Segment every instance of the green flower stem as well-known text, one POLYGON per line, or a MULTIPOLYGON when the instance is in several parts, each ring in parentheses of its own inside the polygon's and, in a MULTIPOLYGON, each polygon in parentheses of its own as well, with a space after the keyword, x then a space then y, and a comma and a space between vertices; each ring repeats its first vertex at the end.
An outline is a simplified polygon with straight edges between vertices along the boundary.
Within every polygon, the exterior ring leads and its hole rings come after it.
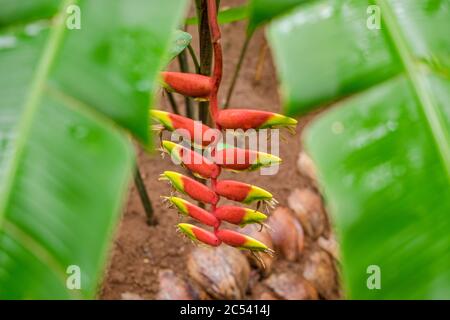
POLYGON ((135 185, 137 190, 140 197, 140 199, 145 211, 147 219, 147 224, 153 226, 151 225, 156 225, 156 220, 154 216, 154 212, 151 201, 146 190, 146 189, 141 173, 137 164, 136 165, 136 166, 134 178, 135 185))
POLYGON ((242 46, 238 62, 234 71, 230 87, 229 88, 227 93, 226 100, 223 106, 226 109, 229 105, 232 96, 237 80, 243 61, 250 42, 254 32, 250 32, 245 35, 247 36, 246 37, 243 46, 242 46))

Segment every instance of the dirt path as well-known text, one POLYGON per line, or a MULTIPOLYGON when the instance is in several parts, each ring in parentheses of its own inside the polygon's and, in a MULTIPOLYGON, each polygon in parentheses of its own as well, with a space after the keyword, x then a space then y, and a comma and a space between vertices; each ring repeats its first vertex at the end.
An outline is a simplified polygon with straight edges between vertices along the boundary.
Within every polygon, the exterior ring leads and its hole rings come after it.
MULTIPOLYGON (((176 231, 175 226, 180 219, 175 210, 166 208, 161 202, 160 195, 169 195, 171 191, 168 184, 157 180, 160 173, 166 170, 181 170, 173 165, 168 158, 162 160, 159 153, 147 154, 139 152, 139 164, 152 200, 158 222, 157 227, 148 227, 145 222, 145 215, 134 186, 131 190, 115 242, 111 260, 100 295, 101 299, 120 299, 123 293, 131 292, 147 299, 154 299, 158 289, 158 273, 160 269, 170 268, 179 276, 186 278, 186 256, 194 247, 192 243, 182 238, 176 231)), ((264 70, 259 82, 254 81, 259 53, 265 42, 263 30, 259 30, 255 35, 249 47, 230 107, 249 107, 277 112, 281 111, 276 74, 269 48, 264 63, 264 70)), ((301 119, 296 136, 284 132, 285 142, 281 144, 280 153, 283 163, 278 173, 274 176, 261 176, 257 172, 240 174, 224 173, 221 177, 226 178, 231 177, 263 187, 273 193, 282 206, 287 206, 287 198, 294 188, 308 187, 310 182, 297 171, 296 163, 300 148, 300 133, 308 119, 301 119)), ((223 99, 230 82, 233 69, 238 58, 240 49, 245 37, 245 22, 237 22, 222 27, 224 58, 224 78, 220 94, 223 99)), ((282 261, 276 263, 275 268, 287 269, 295 273, 302 272, 302 263, 287 264, 282 261)), ((196 27, 191 27, 188 31, 194 36, 193 47, 197 49, 196 27)), ((236 5, 243 1, 222 1, 224 5, 236 5)), ((162 98, 161 109, 170 110, 166 100, 162 98)))

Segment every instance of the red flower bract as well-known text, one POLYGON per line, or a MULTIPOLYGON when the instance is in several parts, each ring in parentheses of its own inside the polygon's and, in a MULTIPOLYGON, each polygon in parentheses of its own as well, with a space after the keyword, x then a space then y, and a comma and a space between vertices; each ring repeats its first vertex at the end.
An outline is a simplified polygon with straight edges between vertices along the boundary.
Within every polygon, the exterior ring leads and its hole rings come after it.
POLYGON ((199 241, 209 245, 212 246, 217 246, 221 244, 221 240, 217 237, 217 235, 213 233, 191 224, 183 223, 179 223, 178 226, 179 230, 185 234, 191 239, 195 241, 199 241))
POLYGON ((222 128, 227 129, 242 129, 259 128, 273 113, 265 111, 256 110, 238 109, 228 109, 224 110, 221 110, 217 118, 217 122, 222 128))
POLYGON ((185 117, 175 114, 163 111, 155 110, 150 111, 150 116, 164 126, 164 128, 170 131, 175 131, 186 139, 194 143, 205 147, 207 146, 218 138, 220 133, 198 121, 195 121, 189 118, 185 117))
POLYGON ((217 178, 220 173, 220 168, 213 162, 204 157, 196 152, 186 148, 182 148, 180 151, 180 155, 183 163, 189 170, 194 172, 205 178, 217 178))
POLYGON ((221 126, 224 129, 258 129, 278 127, 285 127, 294 126, 298 123, 295 119, 279 114, 267 111, 247 109, 228 109, 226 110, 221 110, 216 118, 217 124, 221 126))
POLYGON ((245 200, 247 196, 251 189, 251 185, 244 183, 236 181, 230 180, 222 180, 217 182, 216 186, 214 191, 219 195, 231 200, 241 202, 245 200))
POLYGON ((211 77, 206 76, 202 75, 189 73, 171 72, 162 72, 161 74, 166 87, 170 91, 174 91, 183 95, 196 98, 208 99, 210 95, 212 88, 212 81, 211 77))
POLYGON ((225 221, 235 224, 241 224, 243 220, 246 213, 245 209, 240 207, 234 206, 220 206, 214 211, 214 215, 219 219, 225 221))
POLYGON ((215 154, 213 156, 216 163, 218 163, 221 167, 234 170, 244 170, 249 169, 252 165, 256 163, 257 159, 258 159, 257 152, 252 150, 237 148, 225 148, 220 150, 216 150, 215 154))
POLYGON ((220 167, 210 160, 199 153, 195 151, 181 145, 171 142, 172 141, 162 140, 162 146, 168 154, 169 153, 173 158, 173 160, 180 161, 187 168, 199 176, 206 179, 211 178, 216 178, 220 173, 220 167))
POLYGON ((183 179, 185 193, 190 196, 192 199, 206 203, 212 204, 216 204, 218 200, 217 194, 212 190, 203 184, 193 179, 184 176, 183 179))
POLYGON ((167 199, 174 205, 175 205, 182 214, 187 215, 195 219, 204 224, 215 227, 219 227, 219 221, 216 216, 209 212, 185 200, 181 198, 175 197, 168 197, 167 199))
POLYGON ((223 229, 221 230, 220 230, 216 233, 218 238, 225 243, 231 246, 236 247, 240 247, 244 245, 247 240, 246 236, 235 231, 223 229))

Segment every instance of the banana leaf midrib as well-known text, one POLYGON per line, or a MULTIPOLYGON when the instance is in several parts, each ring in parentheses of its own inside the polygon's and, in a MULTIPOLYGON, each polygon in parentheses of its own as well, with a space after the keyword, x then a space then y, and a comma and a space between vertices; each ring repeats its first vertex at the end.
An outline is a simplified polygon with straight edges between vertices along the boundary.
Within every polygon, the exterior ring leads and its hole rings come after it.
POLYGON ((433 104, 433 99, 430 95, 429 91, 424 87, 422 76, 424 75, 422 71, 425 66, 428 68, 428 64, 421 63, 418 65, 409 49, 404 36, 401 32, 401 28, 396 21, 390 5, 384 0, 375 0, 382 10, 385 24, 387 30, 388 38, 393 48, 395 48, 400 59, 403 63, 404 67, 404 72, 407 76, 417 97, 420 106, 427 121, 430 130, 433 137, 447 173, 447 177, 450 178, 450 146, 448 143, 450 140, 444 128, 443 120, 439 112, 433 104))
MULTIPOLYGON (((0 194, 0 228, 1 228, 9 198, 11 194, 14 180, 17 171, 20 158, 27 139, 28 134, 32 124, 34 115, 37 111, 47 77, 52 63, 60 43, 61 43, 65 29, 65 25, 60 21, 59 25, 51 29, 48 39, 44 47, 33 79, 30 86, 30 92, 24 103, 24 110, 17 126, 17 140, 14 147, 14 151, 11 159, 8 159, 9 163, 5 163, 7 173, 3 187, 0 194)), ((61 8, 64 8, 68 5, 72 4, 76 0, 65 0, 61 8)), ((59 14, 64 11, 61 9, 59 14)))
MULTIPOLYGON (((8 216, 4 216, 3 221, 3 232, 20 243, 28 250, 29 254, 34 256, 38 260, 51 269, 60 279, 61 283, 65 283, 67 275, 64 267, 54 255, 29 234, 19 226, 8 218, 8 216)), ((107 123, 116 128, 116 130, 125 131, 113 121, 102 114, 93 108, 91 108, 76 98, 47 83, 43 83, 43 92, 49 95, 53 98, 59 101, 69 108, 75 109, 96 118, 100 121, 107 123)), ((75 290, 66 290, 72 299, 78 299, 83 298, 75 290)), ((122 200, 118 199, 118 203, 122 200)), ((100 256, 98 260, 102 260, 100 256)))
POLYGON ((11 16, 4 12, 0 33, 8 40, 0 50, 2 65, 6 68, 2 78, 4 97, 0 113, 0 168, 0 239, 3 249, 0 268, 0 296, 7 299, 89 299, 95 297, 110 253, 111 240, 125 202, 135 160, 135 151, 131 142, 132 133, 145 142, 144 132, 148 133, 147 110, 156 78, 171 45, 170 38, 180 21, 187 4, 185 0, 173 0, 162 3, 155 0, 143 1, 118 0, 116 5, 110 6, 106 0, 87 1, 65 0, 37 1, 23 7, 14 0, 3 0, 10 6, 11 16), (82 29, 70 31, 66 26, 67 18, 82 22, 82 29), (79 18, 67 11, 66 6, 76 3, 82 11, 79 18), (66 283, 80 284, 79 289, 71 290, 66 283), (78 266, 81 273, 75 272, 70 271, 69 266, 78 266), (139 71, 132 71, 142 60, 146 57, 139 71), (111 28, 109 16, 117 21, 111 28), (80 45, 86 50, 77 51, 80 45))
POLYGON ((441 75, 445 78, 450 77, 444 70, 438 69, 416 58, 411 54, 403 35, 398 30, 402 30, 396 22, 389 4, 384 0, 373 0, 373 2, 378 4, 382 9, 386 30, 385 32, 387 40, 403 64, 403 68, 389 77, 368 87, 363 90, 339 97, 333 100, 317 105, 314 109, 315 111, 338 107, 350 99, 363 95, 368 91, 375 87, 379 86, 401 76, 406 76, 415 94, 421 109, 440 155, 443 167, 445 168, 447 175, 450 180, 450 146, 447 142, 450 138, 446 132, 442 117, 439 112, 433 104, 433 99, 430 95, 427 89, 423 87, 422 77, 425 75, 422 70, 426 69, 431 73, 435 73, 441 75))
MULTIPOLYGON (((59 260, 44 246, 37 240, 10 219, 6 214, 8 203, 13 190, 16 173, 24 144, 27 140, 34 116, 39 108, 39 104, 44 94, 48 94, 64 103, 68 107, 72 108, 96 118, 100 121, 108 123, 120 131, 123 131, 116 123, 99 112, 95 109, 85 105, 75 97, 73 97, 50 85, 47 80, 48 74, 59 47, 62 40, 65 29, 64 23, 60 23, 52 27, 42 51, 40 59, 32 80, 28 97, 24 101, 24 111, 16 126, 17 136, 17 141, 15 144, 12 158, 8 159, 4 165, 7 173, 3 190, 0 197, 0 227, 4 233, 19 243, 33 256, 44 265, 45 265, 60 279, 62 287, 64 285, 67 275, 64 267, 59 260)), ((83 297, 77 290, 65 290, 70 298, 75 299, 79 299, 83 297)), ((63 4, 61 8, 64 8, 69 5, 75 3, 76 0, 66 0, 63 4)), ((64 11, 61 9, 55 16, 61 15, 64 11)))

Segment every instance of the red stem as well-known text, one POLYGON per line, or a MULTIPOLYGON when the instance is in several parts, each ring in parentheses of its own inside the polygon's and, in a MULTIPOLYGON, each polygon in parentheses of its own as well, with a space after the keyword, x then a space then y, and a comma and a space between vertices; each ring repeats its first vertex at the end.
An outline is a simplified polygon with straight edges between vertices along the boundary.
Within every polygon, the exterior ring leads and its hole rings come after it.
MULTIPOLYGON (((210 96, 210 110, 213 123, 216 128, 220 130, 220 126, 218 126, 216 122, 219 110, 218 107, 218 97, 217 97, 222 77, 223 62, 222 53, 222 48, 220 43, 221 35, 219 26, 217 20, 217 15, 216 0, 208 0, 207 8, 208 14, 208 21, 210 29, 212 45, 213 45, 214 61, 214 66, 212 78, 213 83, 213 87, 210 96)), ((216 188, 217 178, 213 178, 211 181, 211 187, 214 192, 216 188)), ((214 227, 214 233, 218 232, 221 222, 219 218, 219 224, 214 227)), ((213 204, 211 208, 212 212, 214 213, 216 209, 216 204, 213 204)))
MULTIPOLYGON (((212 178, 211 181, 211 187, 214 192, 215 192, 217 182, 217 178, 212 178)), ((217 204, 220 198, 219 194, 217 202, 213 203, 211 207, 212 213, 214 214, 216 210, 217 204)), ((221 222, 220 218, 219 220, 218 218, 219 223, 218 225, 214 227, 214 233, 216 233, 219 229, 221 222)))
POLYGON ((216 1, 214 0, 208 0, 208 20, 210 28, 212 43, 214 43, 220 40, 221 35, 219 26, 217 20, 217 12, 216 1))
POLYGON ((209 24, 214 55, 214 66, 213 73, 212 77, 213 85, 212 91, 210 97, 210 110, 214 125, 220 130, 216 123, 217 116, 219 111, 218 106, 218 99, 217 97, 222 77, 223 62, 222 53, 222 48, 220 43, 221 35, 219 26, 217 20, 217 15, 216 0, 208 0, 208 20, 209 24))

